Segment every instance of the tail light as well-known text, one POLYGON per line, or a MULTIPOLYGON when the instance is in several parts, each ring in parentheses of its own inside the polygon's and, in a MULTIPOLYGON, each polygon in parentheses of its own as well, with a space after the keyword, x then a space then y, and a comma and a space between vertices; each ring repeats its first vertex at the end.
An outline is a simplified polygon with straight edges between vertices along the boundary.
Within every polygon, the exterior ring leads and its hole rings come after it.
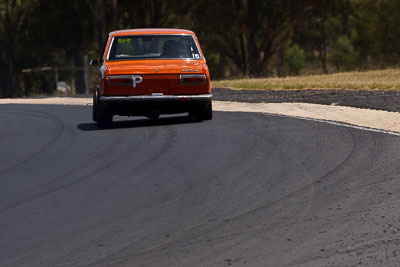
POLYGON ((206 82, 206 75, 200 74, 182 74, 184 75, 180 75, 180 84, 205 84, 206 82))
POLYGON ((119 86, 126 85, 132 85, 130 86, 136 87, 136 84, 140 84, 142 81, 143 80, 141 76, 137 75, 124 75, 122 76, 109 76, 107 79, 108 86, 109 85, 115 85, 119 86))
POLYGON ((109 76, 108 79, 108 85, 132 85, 132 76, 109 76))

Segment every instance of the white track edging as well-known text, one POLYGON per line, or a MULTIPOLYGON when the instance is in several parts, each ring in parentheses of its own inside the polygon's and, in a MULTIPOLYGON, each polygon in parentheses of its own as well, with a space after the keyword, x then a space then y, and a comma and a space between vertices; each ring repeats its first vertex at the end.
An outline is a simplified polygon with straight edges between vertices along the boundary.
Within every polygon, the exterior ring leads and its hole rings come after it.
POLYGON ((365 130, 385 133, 395 135, 400 135, 400 113, 377 110, 338 106, 333 106, 316 104, 300 103, 254 103, 222 102, 219 104, 216 100, 215 110, 225 111, 258 112, 270 114, 311 120, 349 127, 365 130))
MULTIPOLYGON (((332 106, 316 104, 300 103, 247 103, 239 102, 213 101, 213 108, 215 111, 236 112, 252 112, 263 113, 272 115, 289 117, 327 123, 335 125, 354 128, 364 130, 383 133, 400 136, 400 112, 390 112, 386 111, 339 106, 332 106)), ((0 99, 0 104, 36 104, 59 105, 92 105, 92 98, 66 97, 52 97, 50 98, 40 98, 4 99, 0 99)))

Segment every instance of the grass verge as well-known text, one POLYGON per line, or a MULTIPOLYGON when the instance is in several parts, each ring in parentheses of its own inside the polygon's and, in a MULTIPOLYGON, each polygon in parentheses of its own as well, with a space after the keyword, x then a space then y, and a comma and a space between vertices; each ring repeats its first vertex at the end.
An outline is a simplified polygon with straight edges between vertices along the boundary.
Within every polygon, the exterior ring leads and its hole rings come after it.
POLYGON ((212 81, 212 86, 216 88, 249 89, 291 90, 312 89, 336 89, 359 90, 400 90, 400 69, 388 69, 386 70, 381 70, 361 72, 350 72, 321 75, 300 76, 280 78, 253 78, 229 80, 212 81))

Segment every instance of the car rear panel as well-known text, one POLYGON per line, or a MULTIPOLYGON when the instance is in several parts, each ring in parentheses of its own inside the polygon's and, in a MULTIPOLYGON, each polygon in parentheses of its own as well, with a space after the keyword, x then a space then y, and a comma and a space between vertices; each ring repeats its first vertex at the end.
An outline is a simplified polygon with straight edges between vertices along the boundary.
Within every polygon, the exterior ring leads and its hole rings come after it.
POLYGON ((136 84, 136 88, 132 85, 105 85, 104 95, 115 96, 144 95, 160 94, 169 95, 189 95, 204 94, 209 93, 209 83, 207 80, 205 84, 180 84, 180 74, 145 74, 141 75, 142 79, 142 83, 136 84))
POLYGON ((208 70, 202 60, 193 62, 186 60, 174 60, 140 61, 135 61, 113 62, 108 63, 107 70, 107 76, 104 82, 104 95, 111 96, 149 95, 155 94, 174 95, 188 95, 205 94, 210 93, 210 86, 208 70), (107 81, 107 77, 112 77, 119 76, 124 77, 140 76, 142 79, 141 83, 120 85, 110 85, 107 81), (206 75, 205 84, 182 84, 180 81, 181 75, 206 75))
POLYGON ((201 54, 199 59, 184 58, 182 59, 131 59, 105 60, 104 65, 103 77, 101 94, 105 96, 127 96, 170 95, 174 96, 185 95, 194 95, 211 94, 210 78, 207 64, 206 64, 196 37, 192 32, 184 30, 171 30, 157 29, 145 30, 134 30, 113 32, 111 36, 119 36, 137 34, 175 34, 192 35, 201 54), (110 85, 107 79, 114 76, 129 77, 137 77, 138 83, 115 85, 117 84, 110 85), (184 78, 182 83, 181 75, 205 75, 205 83, 194 82, 190 83, 184 78))

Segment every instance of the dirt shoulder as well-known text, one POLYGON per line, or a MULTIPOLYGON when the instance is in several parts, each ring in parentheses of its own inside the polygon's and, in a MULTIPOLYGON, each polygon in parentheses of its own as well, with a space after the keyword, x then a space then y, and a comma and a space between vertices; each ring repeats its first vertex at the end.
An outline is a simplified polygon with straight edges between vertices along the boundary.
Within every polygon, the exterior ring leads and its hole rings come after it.
MULTIPOLYGON (((339 90, 295 90, 285 91, 281 90, 277 91, 269 90, 233 90, 220 88, 216 88, 213 92, 214 96, 213 107, 215 111, 238 112, 254 112, 303 118, 336 122, 386 131, 400 133, 400 92, 394 91, 373 91, 339 90)), ((0 99, 0 104, 36 104, 59 105, 92 105, 92 99, 88 96, 73 97, 24 98, 18 99, 0 99)))
POLYGON ((400 112, 400 91, 386 91, 354 90, 320 90, 316 89, 308 90, 234 90, 223 88, 213 88, 214 100, 256 103, 279 103, 286 102, 307 103, 329 105, 335 105, 352 107, 400 112))
POLYGON ((400 133, 400 91, 390 91, 348 90, 320 90, 316 89, 308 90, 235 90, 223 88, 213 88, 214 100, 224 101, 222 106, 217 106, 217 109, 227 111, 236 111, 261 112, 271 114, 320 120, 343 123, 363 127, 381 130, 400 133))

